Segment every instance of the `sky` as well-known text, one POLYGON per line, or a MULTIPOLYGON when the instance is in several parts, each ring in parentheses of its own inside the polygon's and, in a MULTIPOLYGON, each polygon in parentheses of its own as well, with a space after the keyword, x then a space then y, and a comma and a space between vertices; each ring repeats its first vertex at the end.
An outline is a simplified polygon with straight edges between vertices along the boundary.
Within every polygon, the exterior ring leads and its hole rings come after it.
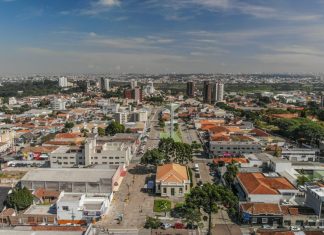
POLYGON ((291 72, 295 73, 324 72, 324 0, 54 0, 0 0, 0 74, 63 73, 253 73, 257 72, 274 73, 291 72))

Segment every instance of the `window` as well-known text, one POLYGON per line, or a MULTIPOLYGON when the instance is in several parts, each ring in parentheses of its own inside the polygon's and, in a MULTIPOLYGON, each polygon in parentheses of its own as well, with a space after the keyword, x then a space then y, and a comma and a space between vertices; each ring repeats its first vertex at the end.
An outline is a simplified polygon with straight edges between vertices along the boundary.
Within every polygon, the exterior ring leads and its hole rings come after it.
POLYGON ((262 218, 262 223, 264 224, 268 223, 268 218, 262 218))
POLYGON ((175 194, 175 189, 173 188, 171 188, 171 196, 174 196, 175 194))
POLYGON ((98 157, 94 157, 94 159, 98 159, 98 157))
POLYGON ((109 162, 109 165, 115 164, 113 162, 109 162))
POLYGON ((182 194, 183 192, 183 188, 179 188, 179 194, 182 194))
POLYGON ((106 162, 102 162, 102 164, 106 165, 108 163, 106 162))
POLYGON ((167 193, 167 189, 165 188, 163 188, 163 193, 166 194, 167 193))
POLYGON ((67 211, 69 211, 69 207, 67 206, 62 206, 62 210, 67 211))
POLYGON ((158 185, 158 189, 160 192, 161 189, 161 185, 158 185))
POLYGON ((115 162, 115 164, 119 164, 119 162, 115 162))
POLYGON ((113 159, 113 157, 109 157, 109 159, 113 159))
POLYGON ((257 218, 253 217, 252 219, 252 223, 256 224, 257 222, 257 218))
POLYGON ((119 157, 115 157, 115 159, 119 159, 119 157))
POLYGON ((107 157, 105 156, 103 156, 102 159, 107 159, 107 157))

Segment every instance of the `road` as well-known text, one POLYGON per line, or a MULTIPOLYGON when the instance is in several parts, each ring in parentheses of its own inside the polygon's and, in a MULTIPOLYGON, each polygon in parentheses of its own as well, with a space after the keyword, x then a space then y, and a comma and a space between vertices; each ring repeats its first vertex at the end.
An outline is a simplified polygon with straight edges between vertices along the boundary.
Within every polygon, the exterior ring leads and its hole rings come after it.
MULTIPOLYGON (((106 232, 108 230, 114 234, 139 234, 143 234, 146 232, 138 230, 143 228, 146 216, 154 216, 153 210, 154 198, 143 191, 143 188, 148 179, 152 177, 152 172, 148 170, 145 166, 141 166, 137 164, 139 162, 141 155, 136 155, 133 159, 131 164, 129 165, 127 173, 120 186, 119 190, 115 193, 113 201, 106 215, 94 226, 106 232), (122 214, 124 219, 119 224, 116 218, 122 214)), ((148 127, 151 129, 144 151, 145 152, 149 149, 157 148, 159 141, 159 132, 155 126, 158 121, 158 115, 162 108, 154 108, 151 117, 148 123, 148 127)))

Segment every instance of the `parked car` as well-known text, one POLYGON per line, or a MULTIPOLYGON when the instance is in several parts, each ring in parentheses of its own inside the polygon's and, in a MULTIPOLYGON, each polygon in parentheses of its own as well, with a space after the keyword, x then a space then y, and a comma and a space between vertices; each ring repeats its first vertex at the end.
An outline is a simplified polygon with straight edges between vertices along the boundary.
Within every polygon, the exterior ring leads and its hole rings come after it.
POLYGON ((174 225, 174 228, 177 229, 184 229, 185 228, 184 224, 180 222, 176 222, 174 225))
POLYGON ((190 229, 194 230, 198 228, 198 226, 190 223, 188 223, 186 227, 186 229, 190 229))
POLYGON ((172 227, 172 225, 168 223, 161 223, 161 228, 163 229, 167 229, 172 227))
POLYGON ((301 228, 296 226, 290 226, 290 230, 293 231, 295 231, 296 232, 301 230, 301 228))

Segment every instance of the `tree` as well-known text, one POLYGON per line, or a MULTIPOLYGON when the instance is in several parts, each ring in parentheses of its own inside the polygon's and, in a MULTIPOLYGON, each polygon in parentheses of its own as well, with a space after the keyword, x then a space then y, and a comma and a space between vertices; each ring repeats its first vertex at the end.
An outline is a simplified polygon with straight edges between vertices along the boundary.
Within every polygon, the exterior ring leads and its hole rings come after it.
POLYGON ((151 149, 153 150, 148 150, 142 157, 140 163, 146 165, 152 165, 156 166, 163 163, 165 160, 165 155, 157 149, 151 149))
POLYGON ((157 218, 155 218, 147 216, 146 219, 145 223, 144 228, 149 229, 149 228, 154 229, 158 229, 160 227, 161 223, 161 221, 157 218))
POLYGON ((179 128, 179 125, 180 124, 176 123, 174 125, 174 129, 176 132, 179 128))
POLYGON ((105 134, 105 129, 100 127, 98 127, 98 135, 100 136, 104 136, 105 134))
POLYGON ((232 162, 232 163, 227 165, 226 167, 226 171, 224 175, 224 178, 228 185, 232 185, 237 174, 239 170, 238 166, 234 163, 236 162, 232 162))
POLYGON ((297 178, 297 185, 299 186, 300 185, 304 185, 305 183, 311 181, 304 175, 299 175, 297 178))
POLYGON ((71 131, 71 130, 74 126, 74 122, 66 122, 64 128, 63 127, 63 132, 67 132, 71 131))
POLYGON ((10 195, 9 193, 6 203, 8 207, 13 208, 19 210, 23 210, 30 206, 33 202, 33 196, 29 190, 25 187, 21 189, 14 189, 10 195))
POLYGON ((173 138, 164 138, 160 140, 158 150, 159 148, 159 151, 165 154, 165 162, 175 162, 180 164, 184 164, 189 162, 192 161, 192 149, 191 145, 185 143, 177 142, 174 141, 173 138))
POLYGON ((85 128, 82 128, 80 132, 82 133, 84 137, 87 137, 89 133, 89 130, 85 128))
POLYGON ((201 187, 197 186, 191 190, 190 194, 186 197, 186 204, 191 208, 197 209, 201 209, 206 213, 208 214, 208 235, 211 235, 212 219, 212 213, 217 213, 218 211, 218 204, 220 200, 221 202, 221 197, 218 190, 217 191, 217 186, 209 183, 208 183, 206 184, 205 184, 201 187))
POLYGON ((105 131, 106 133, 106 135, 115 135, 117 133, 124 133, 125 131, 125 126, 114 121, 110 123, 107 127, 105 131))
POLYGON ((317 112, 317 116, 320 121, 324 121, 324 110, 320 110, 317 112))
POLYGON ((164 128, 165 126, 165 122, 163 120, 159 120, 158 124, 160 128, 164 128))
POLYGON ((223 204, 227 208, 230 215, 233 216, 237 213, 238 202, 237 198, 231 190, 222 186, 208 183, 201 186, 197 186, 191 190, 191 191, 186 197, 185 201, 186 207, 196 209, 201 209, 208 214, 208 232, 207 234, 211 235, 211 228, 212 214, 217 213, 219 204, 223 204))

